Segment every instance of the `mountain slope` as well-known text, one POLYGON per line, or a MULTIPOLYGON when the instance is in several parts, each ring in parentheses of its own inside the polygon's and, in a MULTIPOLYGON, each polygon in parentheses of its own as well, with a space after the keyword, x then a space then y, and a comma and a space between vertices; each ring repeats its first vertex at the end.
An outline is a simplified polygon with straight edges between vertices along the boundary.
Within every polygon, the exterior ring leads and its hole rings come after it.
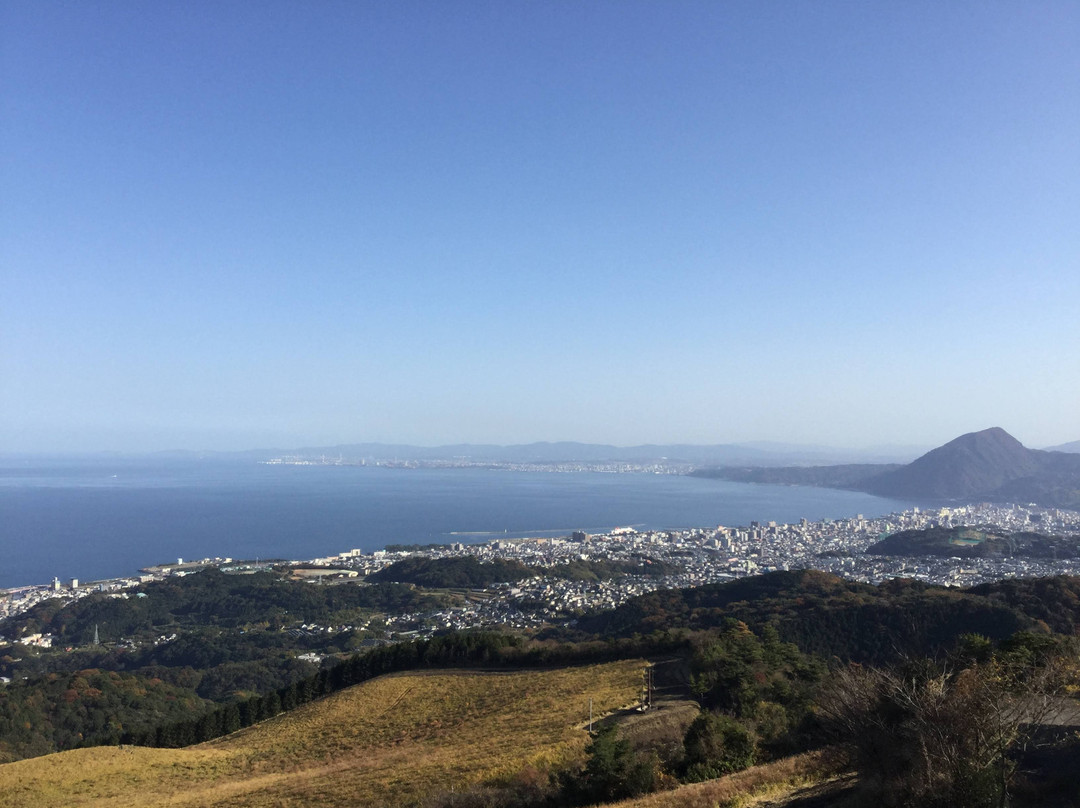
POLYGON ((1001 428, 996 427, 961 436, 925 454, 906 466, 877 476, 865 482, 866 490, 886 496, 905 498, 967 498, 995 491, 1010 481, 1035 475, 1040 469, 1039 453, 1028 449, 1001 428))
POLYGON ((505 674, 454 673, 387 676, 367 682, 213 742, 177 750, 134 747, 79 749, 0 765, 0 807, 27 808, 42 806, 251 806, 338 806, 415 804, 432 795, 519 771, 523 766, 562 762, 581 753, 588 738, 580 728, 587 721, 590 698, 597 716, 633 703, 640 690, 642 663, 629 661, 584 668, 505 674))
POLYGON ((698 469, 693 475, 745 482, 774 483, 852 489, 892 498, 922 501, 958 500, 1033 503, 1049 507, 1080 509, 1080 453, 1030 450, 998 426, 964 435, 923 455, 907 465, 896 467, 869 464, 772 468, 725 467, 698 469))

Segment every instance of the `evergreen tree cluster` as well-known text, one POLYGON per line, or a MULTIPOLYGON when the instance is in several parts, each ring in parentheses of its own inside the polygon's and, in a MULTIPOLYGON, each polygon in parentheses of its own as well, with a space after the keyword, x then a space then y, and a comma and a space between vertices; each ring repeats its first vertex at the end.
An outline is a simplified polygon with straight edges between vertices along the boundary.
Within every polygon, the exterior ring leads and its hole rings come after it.
POLYGON ((205 714, 161 725, 145 731, 124 734, 122 742, 149 746, 180 747, 213 739, 295 708, 314 700, 387 673, 428 669, 463 668, 536 668, 594 664, 658 653, 670 653, 686 646, 686 636, 666 634, 614 643, 585 643, 577 645, 530 643, 518 636, 499 632, 454 632, 427 640, 418 640, 387 645, 354 656, 269 693, 218 706, 205 714))

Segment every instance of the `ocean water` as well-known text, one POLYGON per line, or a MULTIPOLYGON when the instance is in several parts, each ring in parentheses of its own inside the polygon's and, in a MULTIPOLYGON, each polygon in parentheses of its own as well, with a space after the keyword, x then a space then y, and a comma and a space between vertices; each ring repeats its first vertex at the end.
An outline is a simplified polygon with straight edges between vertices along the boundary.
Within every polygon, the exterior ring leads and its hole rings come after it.
POLYGON ((126 575, 152 564, 217 556, 239 558, 312 558, 356 548, 371 551, 392 543, 479 542, 501 537, 565 535, 574 530, 598 532, 627 524, 649 529, 748 524, 751 520, 786 522, 890 513, 911 504, 848 491, 734 483, 672 475, 521 472, 479 469, 399 469, 376 467, 263 465, 255 462, 95 460, 7 460, 0 463, 0 587, 45 583, 53 578, 90 580, 126 575))

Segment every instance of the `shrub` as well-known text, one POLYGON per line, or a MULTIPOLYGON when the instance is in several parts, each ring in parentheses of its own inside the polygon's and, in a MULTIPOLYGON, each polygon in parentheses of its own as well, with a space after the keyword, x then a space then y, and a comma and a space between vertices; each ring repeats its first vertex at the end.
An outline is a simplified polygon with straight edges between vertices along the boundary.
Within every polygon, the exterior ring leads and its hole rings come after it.
POLYGON ((684 739, 687 767, 686 779, 695 782, 741 770, 753 765, 755 758, 755 741, 748 729, 728 715, 706 712, 698 716, 690 726, 684 739))

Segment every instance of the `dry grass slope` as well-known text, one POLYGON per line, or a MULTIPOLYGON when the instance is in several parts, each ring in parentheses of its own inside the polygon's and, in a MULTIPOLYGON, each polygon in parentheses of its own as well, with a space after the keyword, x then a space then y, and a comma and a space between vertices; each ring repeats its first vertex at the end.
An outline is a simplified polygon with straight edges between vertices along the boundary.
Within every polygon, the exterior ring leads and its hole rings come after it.
POLYGON ((835 759, 821 753, 806 753, 754 767, 713 780, 679 787, 675 789, 613 804, 613 808, 750 808, 755 805, 764 808, 779 808, 809 788, 834 780, 838 771, 835 759))
POLYGON ((0 766, 0 807, 120 806, 124 808, 217 806, 404 806, 434 792, 464 787, 516 772, 524 766, 558 764, 580 754, 588 740, 582 730, 591 697, 597 714, 629 705, 640 688, 642 662, 621 662, 585 668, 501 674, 455 673, 394 675, 373 680, 217 741, 179 750, 111 747, 75 750, 0 766))

